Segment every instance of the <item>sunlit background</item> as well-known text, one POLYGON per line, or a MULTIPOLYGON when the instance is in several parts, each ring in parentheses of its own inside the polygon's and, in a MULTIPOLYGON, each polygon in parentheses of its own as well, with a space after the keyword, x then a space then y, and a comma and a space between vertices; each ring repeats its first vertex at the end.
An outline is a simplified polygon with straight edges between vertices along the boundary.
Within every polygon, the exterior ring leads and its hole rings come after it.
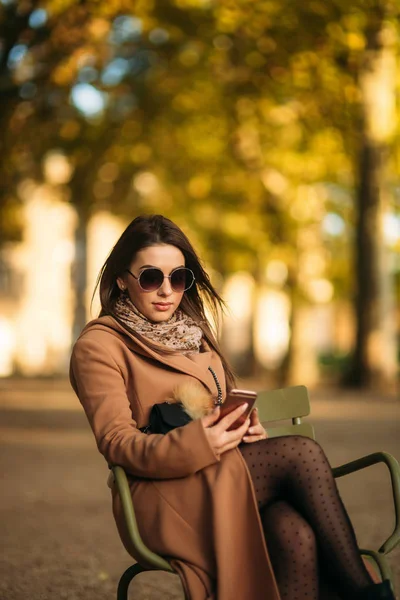
POLYGON ((400 291, 400 253, 399 8, 396 2, 375 3, 316 0, 306 3, 282 1, 171 0, 159 3, 110 0, 91 4, 54 0, 40 2, 0 0, 0 76, 0 376, 66 376, 71 346, 86 322, 98 314, 98 300, 90 301, 99 269, 124 227, 139 213, 161 213, 175 220, 191 238, 227 305, 220 340, 238 374, 278 384, 302 383, 313 386, 328 383, 378 388, 396 394, 399 379, 400 291))

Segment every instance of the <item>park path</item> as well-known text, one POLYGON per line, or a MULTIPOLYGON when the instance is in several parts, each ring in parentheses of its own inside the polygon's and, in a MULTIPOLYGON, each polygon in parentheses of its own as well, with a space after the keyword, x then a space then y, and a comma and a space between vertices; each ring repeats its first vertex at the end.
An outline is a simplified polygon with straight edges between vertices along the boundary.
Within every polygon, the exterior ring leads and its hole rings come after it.
MULTIPOLYGON (((66 381, 20 381, 0 380, 0 432, 2 487, 0 499, 2 554, 0 561, 0 600, 115 600, 116 585, 121 572, 132 563, 118 539, 111 513, 109 491, 105 484, 108 472, 104 460, 98 453, 84 415, 66 381)), ((333 390, 312 393, 312 412, 318 438, 333 466, 378 450, 385 450, 400 458, 400 403, 372 395, 339 394, 333 390)), ((338 480, 340 491, 355 526, 360 546, 376 548, 391 531, 393 519, 388 477, 384 467, 374 466, 356 475, 338 480)), ((141 574, 131 587, 130 600, 182 600, 183 596, 177 576, 161 573, 141 574)), ((393 552, 391 563, 400 590, 400 547, 393 552)))

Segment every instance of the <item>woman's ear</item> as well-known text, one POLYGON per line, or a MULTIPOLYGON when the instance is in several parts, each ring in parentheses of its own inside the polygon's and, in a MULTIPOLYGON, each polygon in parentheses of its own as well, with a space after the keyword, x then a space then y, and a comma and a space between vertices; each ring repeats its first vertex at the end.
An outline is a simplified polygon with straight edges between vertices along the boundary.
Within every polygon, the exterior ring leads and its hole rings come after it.
POLYGON ((120 276, 118 279, 117 277, 117 284, 119 288, 121 291, 125 291, 126 289, 126 285, 124 281, 120 276))

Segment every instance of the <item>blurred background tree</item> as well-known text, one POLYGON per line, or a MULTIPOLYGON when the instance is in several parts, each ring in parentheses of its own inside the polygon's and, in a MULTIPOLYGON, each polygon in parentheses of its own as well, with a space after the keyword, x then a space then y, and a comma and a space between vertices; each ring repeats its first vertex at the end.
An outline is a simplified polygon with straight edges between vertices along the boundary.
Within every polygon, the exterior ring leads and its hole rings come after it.
MULTIPOLYGON (((88 2, 49 0, 44 2, 3 0, 0 4, 1 33, 0 86, 1 103, 0 222, 2 241, 15 240, 22 225, 19 210, 32 180, 55 188, 62 199, 74 206, 77 216, 73 278, 76 299, 74 339, 87 321, 87 230, 90 219, 97 211, 109 211, 129 219, 142 212, 162 212, 182 225, 196 241, 221 283, 236 271, 247 271, 255 280, 251 302, 256 308, 265 289, 278 290, 290 298, 290 335, 287 355, 275 372, 278 383, 303 381, 318 370, 318 357, 311 333, 314 310, 321 303, 353 298, 355 322, 354 351, 342 378, 347 385, 392 387, 396 384, 398 367, 394 302, 399 293, 399 267, 390 266, 390 258, 399 247, 399 234, 388 249, 384 226, 389 222, 399 229, 398 136, 398 3, 375 0, 353 2, 317 0, 304 4, 276 0, 238 1, 179 0, 155 3, 126 0, 88 2)), ((252 343, 235 366, 243 374, 261 374, 252 343)), ((248 322, 250 340, 258 323, 248 322)))

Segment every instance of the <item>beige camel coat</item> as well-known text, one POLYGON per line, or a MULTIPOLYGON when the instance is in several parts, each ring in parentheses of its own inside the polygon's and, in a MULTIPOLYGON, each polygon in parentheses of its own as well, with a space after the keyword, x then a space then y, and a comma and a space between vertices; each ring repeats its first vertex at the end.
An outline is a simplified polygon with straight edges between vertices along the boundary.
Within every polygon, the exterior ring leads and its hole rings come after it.
MULTIPOLYGON (((101 317, 87 325, 74 347, 71 362, 70 380, 84 408, 97 442, 98 448, 108 463, 122 465, 130 475, 130 487, 143 541, 155 552, 168 558, 181 577, 186 596, 193 600, 279 600, 279 594, 270 564, 249 471, 238 449, 228 451, 218 458, 210 447, 200 421, 194 421, 165 435, 141 433, 138 428, 146 426, 152 405, 165 401, 176 387, 194 378, 202 383, 209 392, 216 396, 216 386, 208 366, 215 370, 225 395, 226 391, 224 372, 219 357, 205 345, 204 351, 196 355, 162 355, 136 340, 111 317, 101 317)), ((133 555, 125 532, 119 498, 113 491, 113 512, 121 538, 127 550, 133 555)))

